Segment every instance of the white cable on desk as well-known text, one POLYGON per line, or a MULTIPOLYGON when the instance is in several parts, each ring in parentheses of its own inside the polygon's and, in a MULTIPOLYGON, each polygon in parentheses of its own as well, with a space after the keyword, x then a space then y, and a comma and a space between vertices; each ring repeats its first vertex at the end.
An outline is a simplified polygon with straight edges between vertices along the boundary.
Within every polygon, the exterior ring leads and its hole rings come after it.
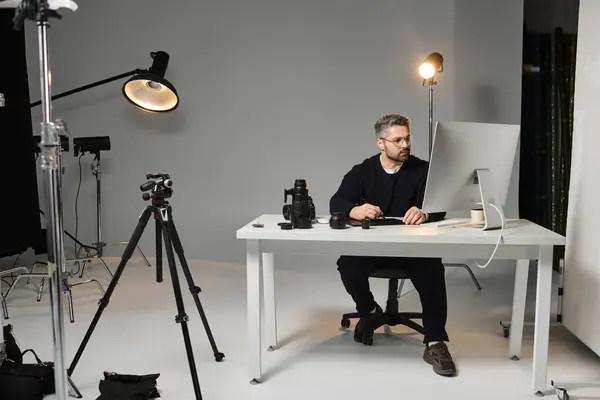
POLYGON ((485 268, 490 264, 494 257, 499 246, 503 236, 503 232, 505 224, 505 218, 503 214, 498 207, 497 208, 494 204, 490 204, 491 206, 495 208, 498 213, 499 213, 501 218, 502 224, 498 240, 494 249, 490 257, 487 262, 483 265, 481 265, 475 261, 476 265, 481 268, 485 268))

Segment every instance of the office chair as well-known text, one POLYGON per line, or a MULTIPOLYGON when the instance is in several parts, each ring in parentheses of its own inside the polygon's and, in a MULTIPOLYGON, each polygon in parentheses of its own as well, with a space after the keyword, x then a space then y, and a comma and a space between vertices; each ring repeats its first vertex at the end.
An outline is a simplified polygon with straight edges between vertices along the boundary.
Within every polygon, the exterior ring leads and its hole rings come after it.
POLYGON ((462 263, 444 263, 445 268, 446 267, 453 267, 464 268, 468 273, 470 275, 471 279, 478 290, 482 289, 480 284, 473 272, 471 268, 466 264, 462 263))
MULTIPOLYGON (((396 266, 384 266, 369 274, 370 277, 388 279, 388 297, 383 317, 375 330, 384 325, 393 326, 400 325, 404 325, 424 335, 424 327, 411 320, 416 319, 422 319, 422 313, 410 312, 399 312, 399 298, 403 288, 405 280, 408 279, 408 275, 401 269, 396 266)), ((350 319, 359 318, 358 312, 342 314, 341 326, 346 329, 350 327, 350 319)), ((372 337, 367 343, 370 347, 373 343, 372 337)))

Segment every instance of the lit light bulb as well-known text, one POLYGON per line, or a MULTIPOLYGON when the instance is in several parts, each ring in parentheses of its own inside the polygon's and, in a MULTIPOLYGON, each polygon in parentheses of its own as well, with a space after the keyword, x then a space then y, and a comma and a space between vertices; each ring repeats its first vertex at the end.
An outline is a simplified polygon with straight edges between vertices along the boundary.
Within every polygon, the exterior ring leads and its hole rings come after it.
POLYGON ((422 64, 421 64, 419 68, 419 72, 420 76, 424 79, 431 79, 435 74, 435 67, 430 63, 426 62, 422 64))

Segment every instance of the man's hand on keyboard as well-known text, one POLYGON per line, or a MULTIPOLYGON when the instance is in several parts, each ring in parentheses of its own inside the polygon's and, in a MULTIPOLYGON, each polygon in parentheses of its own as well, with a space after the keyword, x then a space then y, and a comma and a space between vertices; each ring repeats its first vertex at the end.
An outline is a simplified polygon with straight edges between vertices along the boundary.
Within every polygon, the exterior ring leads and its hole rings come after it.
POLYGON ((406 213, 403 220, 406 225, 419 225, 424 223, 427 221, 426 214, 425 214, 417 207, 411 207, 406 213))
POLYGON ((367 218, 372 219, 379 218, 383 214, 381 210, 378 206, 370 205, 372 204, 365 203, 365 204, 353 208, 350 212, 350 218, 361 221, 367 218))

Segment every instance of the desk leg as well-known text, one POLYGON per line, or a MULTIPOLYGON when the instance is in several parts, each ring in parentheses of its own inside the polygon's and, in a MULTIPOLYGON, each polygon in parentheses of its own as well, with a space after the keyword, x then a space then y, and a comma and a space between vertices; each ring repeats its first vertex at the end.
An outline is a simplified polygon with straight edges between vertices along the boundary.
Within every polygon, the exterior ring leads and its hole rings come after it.
POLYGON ((262 277, 260 253, 260 242, 257 240, 247 240, 247 302, 248 346, 249 355, 251 384, 257 384, 261 382, 262 375, 261 356, 261 328, 262 320, 261 315, 262 277))
POLYGON ((266 343, 268 346, 268 351, 274 351, 277 347, 278 343, 277 336, 276 301, 274 277, 274 255, 271 253, 263 253, 262 263, 263 262, 262 268, 264 288, 263 289, 264 297, 265 315, 266 343))
POLYGON ((526 305, 527 284, 530 260, 518 260, 516 264, 516 269, 514 286, 513 301, 511 328, 509 343, 509 355, 512 360, 518 360, 521 356, 523 332, 524 320, 526 305))
POLYGON ((552 278, 553 246, 541 246, 539 254, 536 301, 535 329, 534 336, 533 365, 533 389, 537 396, 543 395, 543 391, 547 388, 547 369, 549 338, 550 321, 552 282, 552 278))

